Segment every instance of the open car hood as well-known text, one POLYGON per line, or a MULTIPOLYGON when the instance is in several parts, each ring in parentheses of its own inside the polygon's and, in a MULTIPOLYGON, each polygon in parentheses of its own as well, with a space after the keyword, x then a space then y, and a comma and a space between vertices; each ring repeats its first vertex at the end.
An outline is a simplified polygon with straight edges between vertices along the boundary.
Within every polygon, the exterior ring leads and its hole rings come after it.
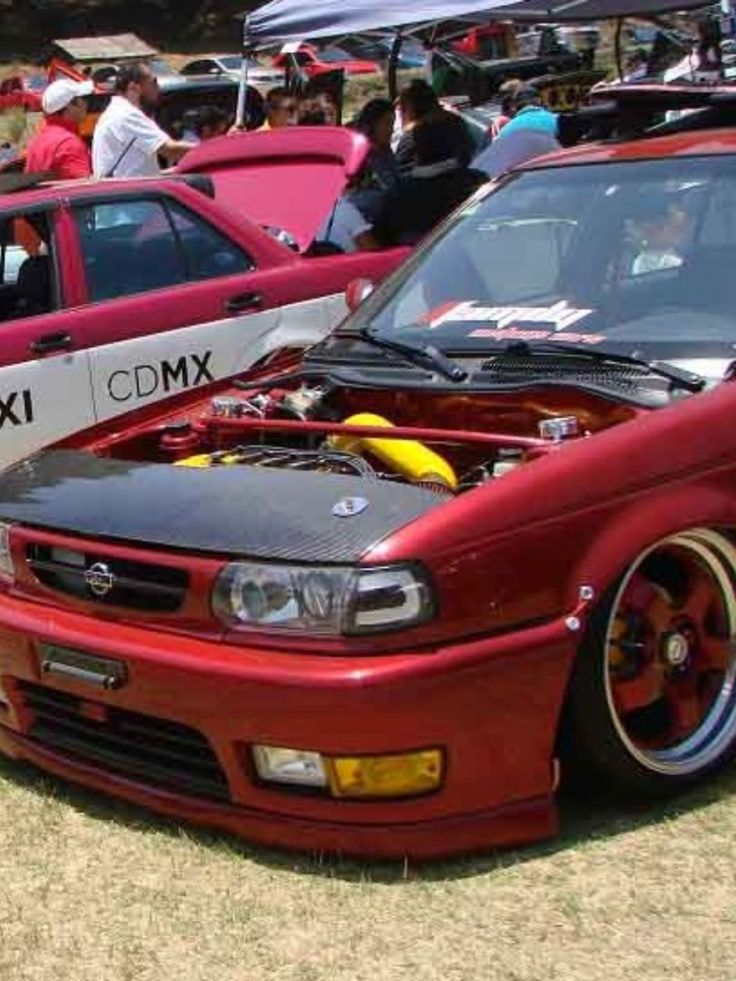
POLYGON ((362 135, 340 127, 294 127, 271 131, 262 131, 219 137, 201 144, 185 156, 176 168, 176 173, 206 173, 214 180, 217 200, 226 206, 236 209, 258 224, 285 230, 294 238, 302 251, 310 245, 350 179, 360 171, 369 151, 369 143, 362 135))

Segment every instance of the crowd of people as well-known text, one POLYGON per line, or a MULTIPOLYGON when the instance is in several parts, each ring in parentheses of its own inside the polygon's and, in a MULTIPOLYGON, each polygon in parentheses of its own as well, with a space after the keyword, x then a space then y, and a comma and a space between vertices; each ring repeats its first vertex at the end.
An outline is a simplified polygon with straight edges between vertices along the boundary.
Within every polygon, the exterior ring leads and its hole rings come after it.
MULTIPOLYGON (((349 125, 366 136, 370 148, 365 165, 337 202, 317 235, 317 247, 337 252, 415 244, 485 182, 527 158, 559 148, 556 115, 541 106, 537 91, 529 86, 510 82, 502 93, 502 111, 480 152, 463 118, 442 106, 429 83, 416 78, 402 89, 396 102, 376 97, 363 106, 349 125)), ((189 123, 182 139, 173 139, 153 119, 159 90, 155 75, 145 62, 123 66, 116 75, 114 93, 94 128, 91 151, 78 132, 86 114, 93 83, 62 78, 50 84, 42 95, 44 123, 27 147, 26 171, 46 174, 58 180, 158 175, 162 161, 171 166, 201 141, 239 130, 222 110, 204 106, 189 123)), ((297 125, 310 126, 337 125, 338 109, 329 95, 319 94, 301 99, 284 87, 271 89, 265 100, 266 116, 261 131, 297 125)))

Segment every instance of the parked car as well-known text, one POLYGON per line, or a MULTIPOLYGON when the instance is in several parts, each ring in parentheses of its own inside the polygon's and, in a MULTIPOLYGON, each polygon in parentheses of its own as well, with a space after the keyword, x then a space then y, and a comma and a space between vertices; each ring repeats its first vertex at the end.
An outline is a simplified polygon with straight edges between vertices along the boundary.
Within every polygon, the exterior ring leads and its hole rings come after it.
POLYGON ((346 75, 362 75, 380 72, 380 66, 371 60, 352 58, 349 53, 334 45, 319 49, 309 43, 302 43, 295 52, 289 54, 279 53, 272 60, 273 66, 284 71, 289 65, 294 65, 309 78, 325 73, 343 69, 346 75))
MULTIPOLYGON (((185 387, 223 377, 283 346, 304 346, 321 338, 345 313, 343 294, 348 282, 369 268, 381 277, 401 259, 403 251, 305 259, 280 243, 262 226, 293 222, 294 234, 307 247, 354 169, 360 166, 367 149, 363 139, 342 129, 295 130, 286 150, 278 134, 259 134, 255 153, 249 135, 227 138, 220 147, 232 185, 218 198, 223 175, 210 178, 186 174, 151 179, 42 185, 0 195, 0 319, 3 323, 0 364, 0 466, 97 420, 111 417, 185 387), (244 143, 251 174, 258 154, 280 153, 283 169, 260 183, 257 212, 246 193, 238 194, 233 153, 244 143), (291 215, 282 209, 293 193, 278 183, 297 179, 310 204, 291 215)), ((198 149, 200 170, 218 167, 217 146, 198 149)), ((26 175, 17 175, 21 189, 30 182, 26 175)))
MULTIPOLYGON (((394 42, 393 35, 378 36, 372 35, 355 35, 341 39, 340 46, 354 58, 371 61, 384 66, 388 63, 394 42)), ((421 69, 425 66, 427 56, 423 45, 418 41, 410 37, 406 37, 402 39, 397 63, 397 67, 402 70, 421 69)))
POLYGON ((0 81, 0 112, 21 109, 27 112, 41 112, 41 95, 45 85, 40 83, 39 76, 19 73, 7 77, 0 81))
MULTIPOLYGON (((164 59, 160 57, 146 59, 146 62, 159 81, 162 86, 171 86, 181 79, 180 73, 164 59)), ((97 86, 113 90, 120 66, 116 63, 99 65, 91 71, 91 77, 97 86)))
MULTIPOLYGON (((221 76, 230 78, 236 81, 240 79, 242 68, 242 55, 224 54, 197 59, 187 63, 181 70, 182 76, 221 76)), ((250 84, 264 94, 270 89, 284 84, 284 71, 266 67, 260 60, 250 57, 248 61, 248 79, 250 84)))
POLYGON ((619 793, 653 798, 688 787, 724 765, 736 746, 736 461, 734 361, 736 134, 727 129, 584 147, 539 159, 477 195, 302 362, 286 361, 101 425, 0 475, 0 607, 1 749, 58 775, 189 821, 227 829, 268 844, 385 856, 435 856, 544 837, 556 829, 555 793, 560 776, 593 774, 619 793))
MULTIPOLYGON (((177 135, 183 133, 192 114, 196 115, 203 107, 218 107, 234 119, 237 107, 239 83, 228 77, 189 77, 179 76, 170 84, 160 83, 160 95, 155 118, 166 131, 177 135)), ((246 128, 257 129, 265 119, 264 98, 255 86, 248 84, 246 104, 246 128)))

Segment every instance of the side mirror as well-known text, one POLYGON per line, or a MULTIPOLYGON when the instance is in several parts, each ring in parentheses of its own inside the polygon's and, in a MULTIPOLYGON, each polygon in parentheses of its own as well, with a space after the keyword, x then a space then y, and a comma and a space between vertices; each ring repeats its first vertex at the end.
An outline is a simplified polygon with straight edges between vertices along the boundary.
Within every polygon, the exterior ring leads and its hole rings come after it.
POLYGON ((358 278, 349 282, 345 291, 345 299, 348 309, 352 314, 368 297, 375 289, 375 283, 367 278, 358 278))

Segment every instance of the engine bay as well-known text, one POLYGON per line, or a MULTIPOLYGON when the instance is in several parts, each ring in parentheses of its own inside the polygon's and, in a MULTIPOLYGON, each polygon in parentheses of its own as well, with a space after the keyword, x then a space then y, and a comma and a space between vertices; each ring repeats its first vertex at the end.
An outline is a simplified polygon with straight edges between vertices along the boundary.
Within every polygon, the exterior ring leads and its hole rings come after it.
POLYGON ((547 388, 536 391, 455 393, 354 388, 320 381, 279 384, 276 378, 273 384, 229 386, 183 410, 101 439, 89 448, 99 455, 201 469, 241 466, 357 476, 411 484, 446 494, 461 493, 502 477, 514 469, 563 446, 634 418, 645 410, 574 389, 547 388))

